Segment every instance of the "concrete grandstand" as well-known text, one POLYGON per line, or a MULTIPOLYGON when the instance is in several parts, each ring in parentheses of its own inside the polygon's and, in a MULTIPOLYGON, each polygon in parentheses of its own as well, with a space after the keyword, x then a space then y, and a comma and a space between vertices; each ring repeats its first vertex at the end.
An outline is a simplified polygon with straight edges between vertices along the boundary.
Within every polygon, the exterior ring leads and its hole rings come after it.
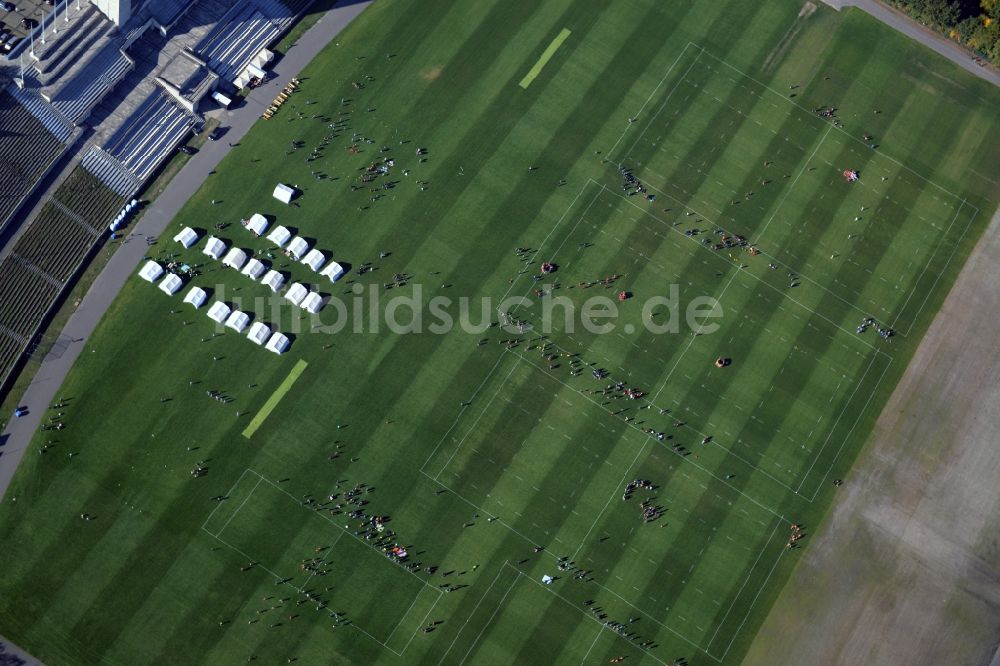
POLYGON ((273 44, 299 17, 312 0, 166 0, 130 3, 127 19, 117 26, 96 4, 74 1, 57 2, 8 56, 0 81, 0 121, 5 139, 0 148, 0 243, 0 323, 0 394, 4 391, 45 321, 95 248, 102 242, 115 215, 165 163, 192 131, 204 123, 203 113, 216 107, 210 96, 216 90, 232 95, 235 80, 273 44), (25 213, 34 206, 33 218, 25 213))

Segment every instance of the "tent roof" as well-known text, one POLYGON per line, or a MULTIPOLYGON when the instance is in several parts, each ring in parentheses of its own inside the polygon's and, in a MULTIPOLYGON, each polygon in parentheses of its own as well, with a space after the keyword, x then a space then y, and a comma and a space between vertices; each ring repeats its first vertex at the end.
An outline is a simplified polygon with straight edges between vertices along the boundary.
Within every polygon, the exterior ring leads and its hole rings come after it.
POLYGON ((155 282, 157 280, 163 275, 164 271, 163 267, 158 264, 157 262, 150 260, 140 269, 139 274, 141 278, 151 283, 155 282))
POLYGON ((315 271, 319 270, 321 266, 325 263, 326 259, 322 252, 316 249, 312 249, 301 259, 301 263, 306 264, 315 271))
POLYGON ((261 276, 266 270, 266 266, 260 261, 254 258, 251 258, 244 267, 241 273, 255 280, 261 276))
POLYGON ((309 252, 310 247, 307 241, 299 236, 297 236, 291 240, 286 248, 285 248, 287 252, 291 252, 296 258, 304 257, 309 252))
POLYGON ((246 228, 250 231, 258 235, 262 235, 266 230, 269 224, 266 218, 262 215, 258 213, 254 213, 246 224, 246 228))
POLYGON ((290 203, 295 194, 295 189, 289 186, 280 183, 274 188, 273 197, 287 204, 290 203))
POLYGON ((204 289, 196 286, 190 289, 184 298, 184 302, 192 304, 196 309, 202 306, 207 298, 207 294, 204 289))
POLYGON ((247 255, 246 252, 239 248, 233 247, 227 254, 223 260, 223 264, 238 270, 243 266, 247 259, 247 255))
POLYGON ((168 274, 160 284, 158 288, 168 295, 174 295, 181 287, 183 282, 181 278, 174 274, 168 274))
POLYGON ((299 305, 308 293, 308 289, 301 284, 297 283, 293 283, 283 297, 295 305, 299 305))
POLYGON ((262 284, 269 286, 274 291, 278 291, 284 283, 285 279, 283 275, 279 272, 271 269, 262 279, 262 284))
POLYGON ((236 310, 237 311, 232 311, 225 321, 225 326, 229 327, 238 332, 242 332, 246 328, 249 323, 250 317, 246 313, 236 310))
POLYGON ((206 314, 211 319, 221 324, 229 315, 232 311, 230 307, 221 301, 215 301, 209 308, 206 314))
POLYGON ((226 244, 221 240, 215 237, 210 236, 206 241, 206 245, 203 251, 203 254, 210 256, 214 259, 218 260, 226 250, 226 244))
POLYGON ((324 304, 323 299, 317 292, 310 292, 301 302, 299 305, 307 311, 314 314, 320 311, 324 304))
POLYGON ((261 322, 255 322, 250 326, 247 337, 250 341, 258 345, 263 345, 271 335, 271 331, 269 327, 261 322))
POLYGON ((189 248, 197 242, 198 236, 196 232, 189 227, 184 227, 178 234, 173 237, 173 240, 182 244, 184 248, 189 248))
POLYGON ((332 282, 336 282, 344 273, 343 267, 336 261, 331 261, 320 273, 321 275, 329 277, 332 282))
POLYGON ((266 349, 279 354, 284 352, 289 346, 290 342, 287 336, 279 332, 274 332, 266 344, 266 349))
POLYGON ((280 225, 275 227, 267 237, 267 239, 274 243, 279 247, 283 247, 292 237, 290 230, 283 226, 280 225))

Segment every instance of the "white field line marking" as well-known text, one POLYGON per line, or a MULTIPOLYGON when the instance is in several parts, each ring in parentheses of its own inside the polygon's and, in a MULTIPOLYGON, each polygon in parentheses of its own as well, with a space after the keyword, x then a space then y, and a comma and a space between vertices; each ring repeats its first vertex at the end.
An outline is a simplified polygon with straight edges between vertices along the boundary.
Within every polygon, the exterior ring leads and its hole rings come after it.
MULTIPOLYGON (((384 641, 387 645, 392 636, 408 617, 424 588, 421 589, 414 598, 410 605, 393 628, 389 635, 385 637, 384 641)), ((440 599, 440 593, 438 597, 440 599)))
MULTIPOLYGON (((759 508, 787 523, 789 522, 783 515, 779 514, 772 509, 766 506, 726 481, 698 463, 691 460, 690 456, 686 456, 670 449, 671 454, 677 456, 681 460, 700 470, 718 481, 748 500, 759 508)), ((599 407, 602 407, 597 402, 585 394, 581 394, 563 381, 555 377, 551 377, 556 381, 561 383, 583 397, 586 400, 599 407)), ((525 361, 540 369, 542 368, 526 357, 522 356, 525 361)), ((639 427, 630 423, 625 423, 626 426, 641 432, 639 427)))
MULTIPOLYGON (((226 500, 224 500, 217 503, 217 505, 208 515, 202 525, 202 529, 206 529, 204 528, 226 500)), ((225 497, 229 497, 245 476, 249 469, 245 469, 241 474, 236 481, 225 495, 225 497)))
POLYGON ((760 595, 767 586, 771 576, 784 555, 787 549, 782 548, 779 553, 772 567, 757 593, 751 603, 743 620, 733 633, 730 641, 726 649, 721 658, 714 657, 713 655, 708 655, 720 662, 725 658, 750 615, 756 602, 760 595))
MULTIPOLYGON (((589 177, 571 201, 540 244, 539 248, 543 247, 575 205, 580 197, 589 185, 597 182, 589 177)), ((437 452, 440 446, 447 438, 458 423, 464 411, 463 409, 453 422, 450 428, 444 434, 423 464, 420 469, 422 471, 437 452)), ((493 367, 486 375, 469 400, 475 400, 479 393, 495 372, 504 358, 503 352, 493 367)), ((504 301, 513 289, 515 285, 511 284, 500 300, 504 301)))
MULTIPOLYGON (((876 358, 880 355, 876 354, 871 357, 868 365, 860 379, 856 382, 854 388, 846 402, 844 408, 832 425, 828 434, 812 462, 801 477, 799 485, 795 490, 796 495, 801 490, 802 486, 811 473, 813 468, 827 446, 841 419, 854 398, 858 390, 864 382, 876 358)), ((869 392, 869 399, 870 401, 871 392, 869 392)), ((892 359, 887 354, 886 357, 892 359)))
POLYGON ((694 648, 703 652, 710 657, 717 661, 721 661, 706 651, 697 644, 672 628, 664 624, 648 613, 647 613, 612 590, 595 581, 593 584, 612 595, 625 604, 635 609, 647 617, 651 621, 680 639, 694 648))
POLYGON ((771 223, 785 202, 803 173, 805 173, 810 163, 834 127, 831 123, 816 145, 813 151, 805 161, 793 180, 786 189, 780 200, 775 207, 774 211, 757 235, 757 240, 749 243, 754 246, 759 245, 764 234, 771 223))
MULTIPOLYGON (((744 271, 744 274, 752 278, 810 314, 822 319, 868 348, 875 351, 880 351, 879 348, 858 337, 854 332, 844 328, 831 319, 794 298, 789 294, 782 291, 751 271, 744 271)), ((669 230, 683 236, 683 232, 674 227, 654 214, 615 192, 610 192, 655 220, 669 230)), ((867 316, 868 312, 859 308, 849 301, 796 271, 796 275, 805 278, 859 312, 867 316)), ((719 256, 707 249, 692 237, 683 237, 689 241, 694 243, 705 252, 710 252, 715 256, 719 256)), ((703 215, 688 207, 707 222, 711 222, 713 226, 720 226, 711 218, 703 215)), ((684 205, 682 201, 666 193, 661 194, 684 205)), ((652 189, 659 191, 655 186, 647 185, 652 189)), ((770 256, 763 252, 763 256, 770 256)))
MULTIPOLYGON (((920 280, 926 272, 930 264, 934 259, 955 223, 962 209, 968 203, 963 198, 946 231, 942 235, 923 269, 914 281, 914 285, 900 309, 890 325, 890 328, 895 329, 896 323, 908 304, 916 290, 920 280)), ((930 295, 933 291, 933 287, 927 290, 924 300, 917 312, 919 314, 930 295)), ((965 234, 964 230, 962 235, 954 245, 956 250, 965 234)), ((944 268, 946 269, 951 259, 954 255, 954 248, 944 268)), ((916 320, 916 316, 908 327, 907 332, 911 329, 916 320)), ((940 277, 941 273, 939 273, 934 283, 935 287, 940 277)))
POLYGON ((870 392, 864 406, 858 411, 855 421, 850 430, 843 440, 826 471, 816 488, 810 501, 814 500, 818 494, 820 489, 825 482, 837 461, 843 449, 861 418, 866 411, 877 389, 893 361, 893 357, 888 357, 888 361, 883 371, 875 385, 870 392))
POLYGON ((405 653, 412 641, 416 636, 422 626, 424 626, 437 604, 440 600, 444 593, 439 590, 439 594, 430 607, 420 623, 412 633, 406 644, 401 651, 400 654, 405 653))
MULTIPOLYGON (((335 526, 344 533, 350 536, 371 551, 376 553, 380 552, 376 548, 370 545, 347 528, 339 524, 328 516, 318 512, 310 510, 310 513, 315 515, 335 526)), ((424 585, 432 589, 437 590, 438 589, 409 569, 390 563, 390 565, 399 570, 412 576, 418 580, 424 585)), ((280 492, 286 495, 295 501, 297 505, 300 505, 300 500, 293 495, 270 480, 260 475, 262 480, 280 492)), ((385 559, 384 557, 379 560, 385 559)))
POLYGON ((217 537, 224 531, 246 503, 252 496, 263 479, 259 479, 247 496, 223 525, 216 535, 217 537))
POLYGON ((621 481, 612 490, 612 492, 607 501, 595 518, 587 532, 574 552, 569 559, 574 561, 595 527, 612 501, 617 496, 636 463, 646 449, 652 438, 646 438, 633 459, 626 469, 621 481))
MULTIPOLYGON (((518 570, 519 577, 526 577, 530 582, 556 597, 576 610, 592 621, 597 623, 602 631, 609 631, 617 639, 626 640, 616 632, 603 624, 600 620, 578 606, 555 591, 549 586, 544 585, 518 570)), ((648 655, 658 663, 662 663, 666 666, 667 662, 663 662, 645 648, 628 641, 630 647, 640 649, 648 655)), ((695 645, 679 634, 670 630, 686 642, 692 645, 695 645)), ((624 603, 633 606, 628 601, 624 603)))
POLYGON ((594 640, 583 657, 581 661, 581 666, 587 662, 588 657, 602 635, 601 629, 597 629, 599 630, 596 632, 594 640))
POLYGON ((748 583, 761 558, 769 545, 780 523, 776 523, 771 533, 748 572, 747 576, 737 592, 730 606, 718 624, 714 632, 706 645, 705 651, 708 652, 714 642, 719 630, 721 629, 736 603, 742 595, 743 591, 748 583))
MULTIPOLYGON (((669 76, 677 64, 691 46, 692 42, 688 42, 646 99, 634 116, 639 117, 647 105, 669 76)), ((610 149, 605 154, 610 161, 614 152, 617 147, 629 130, 628 124, 619 137, 610 149)), ((673 94, 673 90, 685 79, 683 75, 667 96, 667 100, 673 94)), ((658 110, 656 115, 660 114, 658 110)))
MULTIPOLYGON (((518 363, 513 363, 508 373, 499 384, 496 390, 484 406, 476 418, 456 446, 454 451, 449 457, 442 468, 438 471, 434 478, 436 480, 441 476, 451 463, 467 439, 475 430, 478 424, 502 390, 506 389, 506 382, 518 367, 518 363)), ((508 353, 506 349, 501 358, 508 353)))
POLYGON ((452 642, 442 656, 439 665, 443 663, 468 624, 477 611, 482 602, 492 589, 509 563, 505 560, 503 564, 499 568, 496 576, 480 598, 470 614, 467 616, 465 621, 456 634, 452 642))
POLYGON ((459 663, 459 666, 463 665, 478 643, 483 634, 493 621, 496 615, 502 608, 507 598, 514 589, 519 581, 521 572, 518 570, 518 576, 512 582, 503 596, 499 601, 490 617, 480 631, 459 663))
MULTIPOLYGON (((783 94, 771 88, 762 82, 756 79, 702 48, 702 53, 710 57, 749 80, 753 81, 766 90, 777 96, 786 103, 801 109, 811 117, 815 117, 809 109, 789 99, 783 94)), ((879 152, 880 155, 924 181, 930 185, 955 198, 956 201, 960 199, 958 195, 931 181, 927 178, 884 152, 879 152)), ((845 130, 829 124, 853 141, 865 145, 865 143, 845 130)), ((821 120, 817 118, 821 122, 827 122, 821 120)))

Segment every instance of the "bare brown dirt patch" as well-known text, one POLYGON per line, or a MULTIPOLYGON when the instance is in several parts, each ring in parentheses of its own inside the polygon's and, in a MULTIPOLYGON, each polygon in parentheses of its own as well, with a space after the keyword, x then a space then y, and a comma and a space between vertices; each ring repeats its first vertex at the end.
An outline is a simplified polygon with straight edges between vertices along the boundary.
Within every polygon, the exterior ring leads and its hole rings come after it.
POLYGON ((873 434, 827 519, 766 619, 744 662, 749 665, 783 663, 824 664, 990 664, 1000 641, 1000 382, 1000 210, 967 263, 876 424, 873 434))

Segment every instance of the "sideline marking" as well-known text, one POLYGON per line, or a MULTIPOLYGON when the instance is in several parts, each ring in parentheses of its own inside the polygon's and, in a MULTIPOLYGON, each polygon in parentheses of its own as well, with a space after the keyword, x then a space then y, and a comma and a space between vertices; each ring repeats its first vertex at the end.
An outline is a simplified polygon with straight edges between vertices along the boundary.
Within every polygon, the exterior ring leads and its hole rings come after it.
POLYGON ((520 82, 519 86, 525 89, 531 84, 564 41, 570 36, 571 31, 563 27, 560 33, 556 36, 542 54, 534 65, 520 82))
POLYGON ((300 359, 296 364, 282 383, 271 396, 249 423, 242 433, 243 437, 249 439, 262 424, 269 415, 292 386, 309 364, 305 361, 300 359))

